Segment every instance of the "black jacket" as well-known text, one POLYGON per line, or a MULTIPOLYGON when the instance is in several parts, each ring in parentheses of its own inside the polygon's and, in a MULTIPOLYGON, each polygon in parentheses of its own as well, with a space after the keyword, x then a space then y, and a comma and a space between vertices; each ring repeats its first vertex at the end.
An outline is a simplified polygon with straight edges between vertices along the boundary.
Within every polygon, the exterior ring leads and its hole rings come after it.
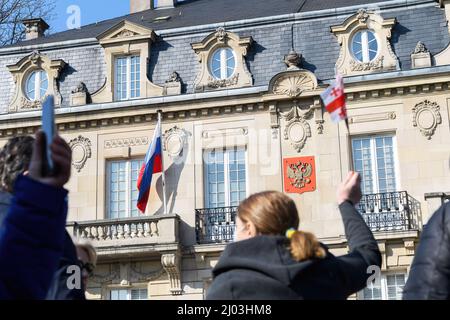
POLYGON ((417 300, 434 299, 432 300, 450 299, 450 202, 440 207, 433 215, 425 226, 411 267, 408 279, 403 292, 403 299, 410 300, 417 300))
POLYGON ((207 299, 218 300, 243 299, 247 300, 286 299, 345 299, 350 295, 364 288, 367 280, 371 273, 367 273, 367 268, 371 265, 381 266, 381 256, 377 243, 362 217, 350 203, 346 202, 339 207, 342 216, 349 247, 351 253, 337 258, 327 251, 327 256, 323 259, 298 262, 293 260, 288 249, 289 240, 282 236, 260 236, 229 244, 223 253, 218 263, 213 270, 213 281, 207 293, 207 299))

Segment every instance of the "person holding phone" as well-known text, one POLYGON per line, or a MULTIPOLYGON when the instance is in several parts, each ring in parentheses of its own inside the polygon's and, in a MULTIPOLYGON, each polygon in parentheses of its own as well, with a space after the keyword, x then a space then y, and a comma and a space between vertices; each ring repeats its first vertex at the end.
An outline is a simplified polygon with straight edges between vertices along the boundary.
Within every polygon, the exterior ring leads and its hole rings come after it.
POLYGON ((46 296, 59 263, 63 252, 65 239, 65 228, 67 213, 67 198, 68 192, 64 187, 70 178, 71 170, 71 150, 68 144, 56 134, 49 145, 53 169, 51 174, 45 171, 46 151, 45 134, 41 131, 36 134, 36 138, 27 176, 22 175, 18 177, 14 187, 14 194, 11 206, 0 228, 0 299, 44 299, 46 296))

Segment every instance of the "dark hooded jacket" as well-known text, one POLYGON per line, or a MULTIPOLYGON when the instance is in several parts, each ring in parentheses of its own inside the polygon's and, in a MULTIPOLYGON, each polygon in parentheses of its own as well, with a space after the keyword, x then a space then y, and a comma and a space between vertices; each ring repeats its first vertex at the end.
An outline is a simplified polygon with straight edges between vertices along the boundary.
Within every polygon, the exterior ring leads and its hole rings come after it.
POLYGON ((67 190, 40 183, 24 176, 19 176, 15 184, 15 193, 9 210, 0 227, 0 299, 45 299, 52 281, 53 276, 57 269, 64 249, 65 225, 67 214, 67 190))
POLYGON ((411 267, 408 279, 403 292, 403 299, 408 300, 446 300, 450 299, 450 202, 441 206, 433 215, 425 226, 411 267))
POLYGON ((344 202, 339 207, 342 216, 349 247, 351 252, 345 256, 336 257, 330 253, 324 245, 328 255, 323 259, 317 259, 298 262, 293 259, 288 248, 289 240, 283 236, 260 236, 229 244, 223 253, 218 263, 213 270, 213 281, 207 293, 207 300, 232 300, 236 299, 253 300, 296 299, 345 299, 350 295, 364 288, 368 278, 372 273, 368 272, 368 267, 372 265, 381 266, 381 256, 377 243, 362 217, 349 202, 344 202))

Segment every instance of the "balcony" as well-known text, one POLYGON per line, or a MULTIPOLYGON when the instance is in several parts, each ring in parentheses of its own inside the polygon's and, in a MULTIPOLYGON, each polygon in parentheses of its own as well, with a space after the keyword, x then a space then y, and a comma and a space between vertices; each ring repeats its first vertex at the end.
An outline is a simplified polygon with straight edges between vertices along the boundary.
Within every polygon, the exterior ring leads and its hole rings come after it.
POLYGON ((197 243, 202 244, 225 243, 232 242, 234 237, 237 207, 221 207, 219 208, 196 209, 196 231, 197 243))
POLYGON ((156 216, 147 216, 118 219, 111 219, 77 222, 72 222, 67 224, 67 228, 77 240, 89 240, 98 250, 100 256, 116 256, 122 254, 126 255, 143 253, 148 254, 160 251, 175 250, 178 246, 178 239, 179 215, 160 215, 156 216))
POLYGON ((356 208, 361 213, 370 229, 374 232, 401 231, 418 230, 421 211, 420 206, 420 202, 413 198, 405 191, 398 192, 392 192, 372 194, 363 195, 362 199, 356 208))

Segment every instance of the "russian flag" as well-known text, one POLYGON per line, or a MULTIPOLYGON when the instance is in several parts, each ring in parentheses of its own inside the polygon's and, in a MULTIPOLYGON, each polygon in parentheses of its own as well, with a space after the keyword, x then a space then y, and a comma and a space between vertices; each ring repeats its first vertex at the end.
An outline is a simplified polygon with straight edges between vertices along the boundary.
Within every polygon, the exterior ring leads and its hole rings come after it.
POLYGON ((137 182, 137 189, 139 190, 139 194, 137 204, 137 208, 144 214, 147 205, 149 196, 151 183, 153 174, 162 172, 162 159, 161 136, 161 122, 158 118, 158 122, 154 132, 153 138, 151 144, 147 153, 143 164, 140 170, 139 175, 137 182))

